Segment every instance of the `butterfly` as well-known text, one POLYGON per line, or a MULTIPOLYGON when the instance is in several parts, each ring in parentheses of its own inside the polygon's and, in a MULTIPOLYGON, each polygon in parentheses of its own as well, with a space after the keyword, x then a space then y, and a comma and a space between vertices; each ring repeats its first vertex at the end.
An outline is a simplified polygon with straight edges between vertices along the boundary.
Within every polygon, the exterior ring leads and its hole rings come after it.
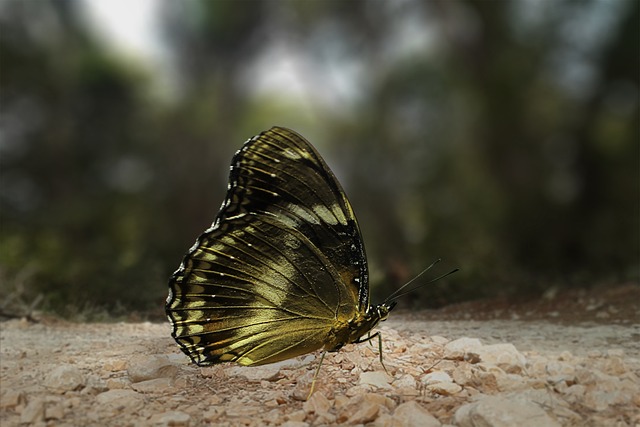
POLYGON ((396 303, 397 293, 378 305, 370 305, 367 260, 359 227, 351 205, 339 182, 315 148, 297 132, 281 127, 274 127, 249 139, 232 159, 227 195, 213 223, 196 241, 170 279, 166 311, 173 328, 172 334, 184 353, 200 367, 229 361, 243 365, 260 365, 284 360, 318 350, 336 351, 346 344, 363 342, 372 339, 371 330, 388 316, 396 303))

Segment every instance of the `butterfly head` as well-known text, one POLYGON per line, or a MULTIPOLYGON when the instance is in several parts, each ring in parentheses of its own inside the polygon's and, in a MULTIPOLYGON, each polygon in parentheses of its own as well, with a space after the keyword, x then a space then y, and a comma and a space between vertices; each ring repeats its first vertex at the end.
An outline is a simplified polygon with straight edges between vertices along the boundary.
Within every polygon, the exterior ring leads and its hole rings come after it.
POLYGON ((367 334, 381 322, 387 319, 390 311, 395 307, 397 301, 392 301, 390 302, 384 302, 374 306, 370 306, 362 316, 359 316, 351 321, 348 328, 349 334, 348 338, 333 350, 338 350, 344 343, 358 343, 363 341, 362 337, 367 334))
POLYGON ((376 322, 372 327, 375 327, 379 322, 387 319, 390 311, 397 305, 397 301, 392 301, 388 302, 384 302, 380 304, 374 306, 370 306, 365 315, 365 319, 369 319, 376 322))

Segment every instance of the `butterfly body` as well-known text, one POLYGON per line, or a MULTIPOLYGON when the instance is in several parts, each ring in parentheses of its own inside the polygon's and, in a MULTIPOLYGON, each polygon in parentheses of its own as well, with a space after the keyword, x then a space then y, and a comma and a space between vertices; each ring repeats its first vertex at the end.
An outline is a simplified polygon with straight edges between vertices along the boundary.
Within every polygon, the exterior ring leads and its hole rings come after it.
POLYGON ((248 140, 233 158, 227 195, 212 226, 200 236, 170 280, 166 311, 173 328, 172 335, 186 354, 199 366, 232 361, 244 365, 258 365, 280 361, 317 350, 336 351, 346 344, 359 342, 381 321, 385 319, 396 302, 387 302, 374 306, 369 305, 368 271, 364 247, 357 222, 349 201, 337 180, 317 151, 303 137, 288 129, 275 127, 248 140))

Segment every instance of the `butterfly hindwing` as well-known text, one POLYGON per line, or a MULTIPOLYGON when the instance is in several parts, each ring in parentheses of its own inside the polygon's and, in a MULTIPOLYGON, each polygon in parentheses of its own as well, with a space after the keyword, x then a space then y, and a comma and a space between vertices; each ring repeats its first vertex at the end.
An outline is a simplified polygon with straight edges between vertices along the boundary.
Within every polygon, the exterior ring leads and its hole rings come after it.
POLYGON ((334 330, 347 330, 347 322, 368 306, 368 292, 366 260, 358 226, 348 201, 335 177, 312 146, 296 133, 282 128, 273 128, 248 141, 233 159, 227 196, 213 225, 197 241, 171 279, 167 311, 174 328, 173 335, 193 361, 203 365, 231 360, 246 365, 267 363, 284 359, 342 342, 346 338, 334 336, 334 330))

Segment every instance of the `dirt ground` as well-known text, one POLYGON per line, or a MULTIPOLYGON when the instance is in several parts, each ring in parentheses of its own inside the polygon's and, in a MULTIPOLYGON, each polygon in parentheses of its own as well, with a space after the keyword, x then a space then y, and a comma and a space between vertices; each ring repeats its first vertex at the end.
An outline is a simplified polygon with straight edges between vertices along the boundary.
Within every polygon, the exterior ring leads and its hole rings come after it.
POLYGON ((586 291, 551 292, 539 300, 515 302, 501 299, 462 304, 431 312, 394 312, 382 328, 384 361, 389 373, 381 368, 376 345, 353 345, 326 355, 311 399, 306 400, 319 358, 318 353, 263 367, 241 367, 230 364, 204 368, 191 365, 170 336, 169 323, 122 323, 80 324, 35 316, 38 321, 12 320, 0 323, 0 425, 85 426, 113 426, 281 425, 299 427, 314 425, 431 426, 528 425, 573 426, 640 426, 640 287, 637 283, 586 291))

